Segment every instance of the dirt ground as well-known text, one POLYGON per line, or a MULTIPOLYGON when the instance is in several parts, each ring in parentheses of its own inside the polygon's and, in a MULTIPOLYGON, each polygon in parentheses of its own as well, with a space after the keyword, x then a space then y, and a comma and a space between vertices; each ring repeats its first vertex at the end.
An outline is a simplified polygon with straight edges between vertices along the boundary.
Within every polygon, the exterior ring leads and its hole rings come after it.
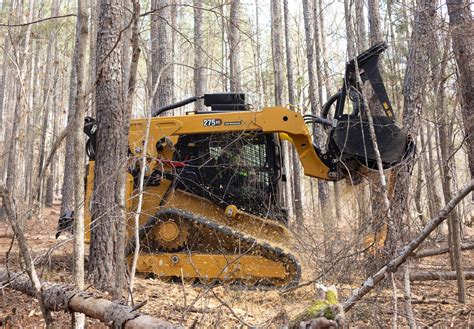
MULTIPOLYGON (((173 323, 189 327, 194 324, 199 328, 216 327, 277 327, 285 317, 293 318, 310 305, 314 297, 314 287, 310 285, 285 294, 278 291, 248 291, 232 289, 228 287, 198 287, 185 284, 168 283, 138 275, 134 297, 136 303, 148 301, 141 311, 173 323)), ((420 327, 457 328, 474 328, 474 281, 467 281, 467 302, 463 305, 456 302, 456 281, 435 281, 412 284, 413 299, 417 302, 414 306, 415 319, 420 327)), ((43 280, 71 283, 71 265, 72 241, 68 239, 58 241, 54 238, 57 220, 59 213, 58 207, 44 209, 39 219, 31 219, 26 222, 26 230, 29 243, 36 255, 40 255, 53 246, 56 246, 47 261, 40 264, 38 270, 43 280)), ((389 327, 394 308, 393 303, 392 290, 383 289, 372 292, 346 315, 348 326, 361 328, 374 327, 389 327)), ((42 328, 44 323, 36 300, 3 286, 0 292, 0 321, 8 316, 15 320, 15 327, 32 328, 42 328)), ((5 271, 6 252, 10 249, 12 234, 6 222, 0 222, 0 270, 5 271)), ((437 269, 447 266, 447 255, 425 260, 419 265, 419 269, 437 269)), ((342 285, 335 283, 342 301, 350 294, 352 290, 362 283, 363 278, 355 278, 353 284, 342 285)), ((406 326, 403 307, 403 289, 398 281, 398 323, 401 328, 406 326)), ((69 327, 71 315, 58 312, 53 315, 59 327, 69 327)), ((474 267, 474 252, 465 252, 465 268, 472 271, 474 267)), ((17 245, 13 244, 9 258, 11 264, 19 264, 17 245)), ((91 328, 106 327, 97 321, 88 319, 87 326, 91 328)), ((303 282, 311 278, 303 274, 303 282)), ((14 265, 10 265, 10 270, 17 270, 14 265)))

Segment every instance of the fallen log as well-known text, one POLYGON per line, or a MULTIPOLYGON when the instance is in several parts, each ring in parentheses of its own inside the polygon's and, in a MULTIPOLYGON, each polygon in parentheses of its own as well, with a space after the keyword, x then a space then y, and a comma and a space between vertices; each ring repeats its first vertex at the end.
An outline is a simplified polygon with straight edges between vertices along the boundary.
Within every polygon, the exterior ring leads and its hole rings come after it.
MULTIPOLYGON (((153 328, 177 328, 179 327, 166 321, 155 318, 149 315, 143 314, 137 311, 132 306, 123 305, 118 302, 108 300, 95 293, 77 290, 74 286, 70 285, 45 282, 41 282, 41 290, 45 306, 49 311, 80 312, 91 318, 97 319, 114 328, 138 329, 153 328)), ((9 277, 7 272, 0 271, 0 286, 7 286, 12 289, 19 291, 28 295, 35 298, 35 290, 30 281, 27 275, 18 273, 11 272, 9 277)))
MULTIPOLYGON (((448 253, 450 248, 448 247, 443 247, 441 248, 431 249, 427 249, 419 251, 420 252, 415 253, 413 257, 417 259, 439 255, 446 253, 448 253)), ((465 251, 466 250, 474 250, 474 242, 466 242, 461 244, 461 250, 465 251)))
MULTIPOLYGON (((456 280, 457 278, 455 271, 438 271, 434 272, 428 271, 421 271, 417 272, 412 272, 410 275, 410 281, 433 281, 456 280)), ((464 275, 466 280, 474 280, 474 271, 464 271, 464 275)))

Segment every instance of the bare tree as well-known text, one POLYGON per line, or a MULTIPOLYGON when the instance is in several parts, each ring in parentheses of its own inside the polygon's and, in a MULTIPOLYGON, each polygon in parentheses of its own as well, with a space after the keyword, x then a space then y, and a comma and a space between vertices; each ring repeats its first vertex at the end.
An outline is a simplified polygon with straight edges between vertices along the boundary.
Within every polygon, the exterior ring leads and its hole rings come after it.
MULTIPOLYGON (((12 126, 10 137, 10 145, 7 149, 9 152, 8 156, 7 171, 6 186, 13 198, 14 198, 17 185, 16 167, 19 147, 17 138, 19 133, 20 123, 22 116, 23 108, 27 106, 27 101, 25 98, 26 92, 24 89, 26 86, 27 62, 28 64, 27 57, 30 47, 31 25, 28 25, 25 32, 23 46, 19 55, 17 65, 17 74, 19 82, 17 86, 16 95, 16 100, 12 126)), ((33 16, 33 10, 35 2, 34 0, 30 0, 28 8, 30 8, 27 18, 31 20, 33 16)))
POLYGON ((230 5, 230 13, 228 34, 229 46, 230 68, 230 92, 240 92, 242 88, 241 66, 240 43, 240 33, 239 29, 240 23, 240 0, 233 0, 230 5))
MULTIPOLYGON (((202 1, 194 0, 194 42, 194 81, 195 95, 200 96, 204 94, 205 87, 204 66, 204 47, 203 36, 202 17, 203 13, 199 6, 202 6, 202 1)), ((202 111, 204 106, 203 102, 200 98, 195 104, 195 111, 202 111)))
MULTIPOLYGON (((367 38, 366 25, 366 19, 364 11, 364 0, 356 0, 355 3, 356 33, 355 34, 356 40, 357 50, 358 54, 368 48, 367 38)), ((369 4, 369 6, 373 6, 375 4, 369 4)), ((371 31, 373 25, 372 22, 371 31)), ((369 3, 372 1, 370 0, 369 3)), ((380 20, 380 18, 377 19, 380 20)), ((370 16, 370 11, 369 14, 370 16)))
POLYGON ((159 76, 161 77, 157 92, 154 97, 152 107, 154 112, 158 108, 171 103, 173 99, 173 87, 174 83, 172 65, 171 66, 173 52, 171 27, 170 26, 172 18, 172 12, 171 8, 172 4, 172 0, 152 0, 152 9, 155 11, 151 17, 151 45, 152 67, 152 85, 154 86, 159 76), (159 73, 163 70, 162 74, 159 73))
POLYGON ((125 204, 124 200, 125 170, 124 166, 126 161, 129 123, 129 115, 123 102, 123 94, 121 61, 120 32, 122 28, 122 0, 99 0, 99 15, 100 19, 97 32, 97 74, 96 97, 97 125, 97 142, 95 162, 94 189, 91 205, 92 220, 89 268, 89 274, 97 288, 110 291, 114 290, 115 272, 118 261, 123 261, 123 255, 116 251, 122 248, 117 245, 118 237, 122 232, 118 232, 119 221, 125 221, 125 204))
MULTIPOLYGON (((426 82, 425 82, 428 77, 429 49, 430 37, 430 29, 436 13, 434 2, 427 0, 423 0, 418 3, 416 10, 413 30, 410 42, 410 51, 408 57, 407 65, 403 87, 404 102, 403 115, 403 127, 412 139, 415 139, 419 131, 419 119, 423 108, 426 82)), ((400 241, 406 228, 405 223, 407 212, 410 184, 410 177, 412 161, 409 161, 398 169, 395 179, 395 186, 394 195, 392 201, 392 217, 394 220, 394 226, 388 228, 390 233, 385 245, 389 255, 395 255, 397 248, 397 242, 400 241)))
MULTIPOLYGON (((54 88, 54 78, 55 80, 53 69, 53 45, 55 38, 55 34, 52 30, 49 35, 47 49, 47 54, 43 83, 43 119, 41 131, 39 154, 39 168, 43 167, 46 150, 47 130, 51 129, 50 122, 50 113, 52 112, 51 103, 51 98, 52 88, 54 88)), ((39 182, 40 189, 37 198, 42 205, 45 200, 43 197, 44 193, 43 186, 45 185, 39 182)), ((52 5, 52 12, 57 14, 59 11, 59 5, 58 1, 54 1, 52 5)), ((40 170, 38 170, 38 175, 40 174, 40 170)), ((36 177, 35 179, 40 179, 40 177, 36 177)))
MULTIPOLYGON (((315 22, 313 14, 314 14, 310 1, 306 0, 303 0, 303 7, 305 31, 306 49, 308 71, 309 87, 309 92, 308 90, 311 108, 311 113, 317 117, 320 113, 320 104, 318 100, 319 87, 319 83, 317 75, 314 69, 316 61, 315 59, 314 32, 312 24, 315 22)), ((332 216, 330 205, 328 183, 318 179, 318 196, 321 213, 321 217, 325 234, 325 244, 326 252, 329 252, 328 244, 328 240, 331 228, 330 219, 332 216)), ((313 138, 315 142, 315 145, 321 149, 324 147, 324 142, 325 138, 322 129, 318 129, 314 124, 313 129, 313 138)))
MULTIPOLYGON (((287 82, 288 84, 288 98, 290 106, 296 105, 295 89, 295 85, 293 73, 294 67, 292 45, 290 39, 290 35, 289 26, 290 22, 289 15, 288 0, 283 0, 284 8, 284 25, 286 57, 287 82)), ((293 146, 292 150, 293 170, 294 204, 294 215, 296 221, 303 221, 303 204, 301 186, 301 167, 296 149, 293 146)))
MULTIPOLYGON (((74 194, 74 212, 75 216, 74 227, 74 280, 78 289, 84 289, 84 189, 85 165, 85 143, 83 134, 84 124, 84 116, 86 111, 85 88, 86 52, 88 33, 88 17, 86 0, 78 0, 78 18, 77 22, 79 35, 76 35, 77 66, 76 70, 77 74, 77 94, 75 98, 75 107, 76 111, 75 115, 73 132, 74 136, 74 153, 75 157, 74 180, 75 185, 74 194)), ((74 324, 75 328, 83 328, 85 324, 85 318, 83 314, 76 313, 74 316, 74 324)))
MULTIPOLYGON (((60 112, 57 107, 58 105, 58 97, 59 91, 58 80, 58 69, 59 65, 58 54, 58 41, 57 39, 59 32, 57 29, 54 33, 54 49, 53 70, 51 86, 51 101, 53 121, 52 132, 53 137, 51 140, 50 146, 54 145, 53 144, 53 140, 57 134, 59 123, 58 124, 60 112)), ((54 199, 54 188, 56 179, 55 175, 57 164, 58 156, 55 156, 54 160, 51 163, 47 179, 45 195, 45 205, 52 208, 54 199)), ((59 14, 59 1, 55 0, 53 3, 53 15, 58 16, 59 14)))
MULTIPOLYGON (((272 1, 271 12, 272 24, 271 22, 272 40, 273 68, 274 68, 274 92, 275 104, 282 107, 285 103, 285 99, 284 90, 285 80, 284 76, 285 72, 284 66, 285 58, 283 22, 282 10, 280 1, 272 1)), ((282 141, 283 146, 282 153, 285 165, 284 169, 286 178, 286 183, 283 187, 282 193, 283 191, 282 199, 288 210, 289 216, 293 217, 293 209, 292 184, 288 183, 291 181, 291 171, 292 165, 290 155, 290 151, 288 143, 282 141)))
POLYGON ((470 2, 466 0, 448 0, 447 3, 449 18, 449 22, 453 49, 456 60, 459 77, 459 87, 462 98, 462 110, 461 110, 466 137, 465 142, 467 146, 470 172, 471 178, 474 177, 474 74, 473 70, 474 64, 474 36, 472 32, 472 11, 470 2))
MULTIPOLYGON (((449 131, 451 131, 454 123, 453 120, 448 120, 448 114, 445 110, 446 103, 445 98, 446 69, 448 58, 448 49, 447 44, 441 56, 441 50, 437 42, 430 44, 430 54, 432 65, 433 78, 435 101, 435 118, 438 123, 435 128, 438 130, 440 155, 442 161, 439 165, 442 175, 441 184, 445 200, 451 199, 453 194, 455 171, 454 159, 450 156, 454 150, 452 145, 449 131)), ((463 272, 463 260, 461 252, 461 235, 460 228, 461 222, 458 209, 454 209, 448 218, 448 240, 450 247, 450 258, 452 266, 455 269, 458 276, 457 280, 458 286, 458 300, 464 303, 466 298, 465 291, 465 280, 463 272)), ((432 30, 431 35, 432 40, 439 39, 432 30)))
MULTIPOLYGON (((74 205, 74 161, 75 163, 74 154, 74 140, 72 135, 68 135, 66 138, 66 144, 64 158, 64 170, 62 186, 62 196, 60 214, 62 215, 67 211, 73 209, 74 205)), ((76 109, 75 106, 75 98, 77 94, 77 43, 78 39, 76 37, 71 64, 71 68, 69 84, 68 115, 67 113, 67 124, 69 124, 73 121, 76 109)), ((76 36, 80 33, 78 25, 76 23, 76 36)))

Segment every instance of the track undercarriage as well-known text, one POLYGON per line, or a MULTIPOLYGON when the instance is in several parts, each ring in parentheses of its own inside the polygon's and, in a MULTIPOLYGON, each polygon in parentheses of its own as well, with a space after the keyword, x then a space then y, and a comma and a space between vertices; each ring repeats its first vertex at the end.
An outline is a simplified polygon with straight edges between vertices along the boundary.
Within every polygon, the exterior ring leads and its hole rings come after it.
POLYGON ((301 273, 300 266, 295 256, 291 254, 283 244, 275 243, 271 237, 278 236, 281 242, 290 236, 285 227, 277 222, 264 220, 258 225, 250 215, 242 213, 230 220, 223 212, 206 200, 181 191, 176 191, 171 204, 160 207, 154 216, 150 216, 140 230, 140 255, 137 266, 139 272, 152 273, 165 280, 181 280, 186 282, 207 284, 216 282, 251 287, 287 287, 298 283, 301 273), (194 203, 195 212, 186 211, 173 206, 186 200, 188 204, 194 203), (245 222, 254 223, 251 227, 245 222), (217 216, 208 215, 222 213, 217 216))

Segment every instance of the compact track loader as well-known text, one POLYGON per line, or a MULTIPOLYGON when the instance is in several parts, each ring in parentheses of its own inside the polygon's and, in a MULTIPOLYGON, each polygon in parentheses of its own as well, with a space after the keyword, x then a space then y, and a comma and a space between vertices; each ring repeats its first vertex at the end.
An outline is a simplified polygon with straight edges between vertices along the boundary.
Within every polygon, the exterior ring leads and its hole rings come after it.
MULTIPOLYGON (((182 279, 189 282, 210 282, 217 281, 242 284, 250 286, 285 287, 296 284, 300 280, 301 270, 297 257, 291 253, 291 235, 287 228, 287 211, 282 207, 281 190, 286 181, 282 160, 281 140, 287 140, 295 147, 306 175, 329 181, 337 181, 359 171, 377 168, 375 155, 364 114, 360 87, 355 80, 357 71, 363 81, 369 81, 386 115, 374 118, 375 130, 384 168, 389 169, 403 161, 413 150, 412 143, 404 132, 394 124, 395 116, 377 66, 379 55, 387 48, 383 42, 371 48, 357 57, 358 70, 353 60, 347 64, 342 89, 324 105, 321 116, 303 115, 285 107, 270 107, 255 111, 249 110, 244 94, 232 93, 210 94, 194 97, 162 108, 154 113, 149 130, 143 207, 140 216, 140 253, 137 270, 141 272, 152 273, 164 279, 182 279), (202 98, 209 111, 187 113, 182 116, 158 116, 165 112, 182 106, 202 98), (325 151, 315 147, 307 123, 320 125, 329 131, 325 151), (352 114, 344 114, 347 95, 353 101, 352 114), (331 105, 335 105, 333 119, 329 118, 331 105)), ((135 119, 130 122, 129 139, 129 152, 132 165, 128 169, 127 211, 133 213, 137 206, 140 167, 138 159, 142 156, 148 119, 135 119)), ((86 183, 86 205, 90 204, 93 188, 95 145, 95 132, 100 129, 92 118, 87 118, 85 128, 89 161, 86 183)), ((69 212, 58 225, 63 230, 73 215, 69 212)), ((89 205, 86 210, 86 228, 90 221, 89 205)), ((131 253, 135 247, 132 242, 127 250, 131 253)))

